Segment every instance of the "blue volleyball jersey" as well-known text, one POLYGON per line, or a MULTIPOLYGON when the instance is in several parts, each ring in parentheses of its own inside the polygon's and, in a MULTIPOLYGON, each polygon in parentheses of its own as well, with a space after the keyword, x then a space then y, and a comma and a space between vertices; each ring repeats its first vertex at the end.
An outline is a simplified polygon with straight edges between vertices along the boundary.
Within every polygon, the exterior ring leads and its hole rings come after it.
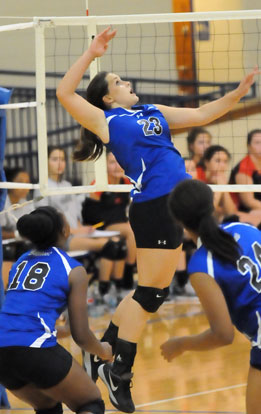
POLYGON ((42 251, 31 250, 22 255, 12 267, 9 276, 8 286, 3 306, 0 312, 0 347, 13 346, 25 346, 38 348, 54 346, 56 343, 56 335, 55 324, 57 319, 61 313, 67 306, 69 290, 69 281, 68 277, 71 269, 82 265, 74 259, 69 257, 65 252, 55 247, 42 251))
POLYGON ((241 254, 240 258, 237 262, 237 267, 223 263, 212 255, 202 244, 196 251, 190 260, 188 267, 188 274, 199 272, 206 273, 214 278, 220 287, 225 297, 232 321, 239 331, 243 333, 252 341, 252 345, 261 347, 261 233, 257 228, 243 223, 231 223, 220 226, 227 232, 231 234, 238 243, 241 248, 241 254))
POLYGON ((130 110, 120 107, 104 111, 107 121, 109 129, 110 141, 107 145, 108 149, 114 154, 117 160, 135 187, 131 192, 131 196, 134 202, 142 202, 168 194, 178 182, 186 178, 190 178, 185 169, 184 161, 177 149, 173 145, 169 128, 165 118, 155 105, 142 105, 135 106, 130 110))

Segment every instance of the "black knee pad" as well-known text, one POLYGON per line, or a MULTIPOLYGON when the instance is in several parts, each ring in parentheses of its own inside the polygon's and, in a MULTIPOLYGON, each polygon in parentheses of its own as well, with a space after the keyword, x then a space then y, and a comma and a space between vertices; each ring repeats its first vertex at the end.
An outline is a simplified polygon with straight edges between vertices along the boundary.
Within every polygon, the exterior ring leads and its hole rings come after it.
POLYGON ((79 408, 76 412, 76 414, 80 414, 82 412, 90 412, 94 414, 104 414, 105 410, 105 405, 102 399, 97 399, 95 400, 85 404, 79 408))
POLYGON ((156 312, 164 301, 168 295, 169 291, 169 288, 166 288, 162 289, 149 287, 141 286, 138 285, 132 297, 132 298, 140 304, 145 311, 152 313, 156 312))
POLYGON ((47 409, 45 409, 35 410, 35 413, 38 414, 62 414, 63 412, 62 404, 61 403, 57 403, 55 407, 47 409))
POLYGON ((100 256, 106 258, 110 260, 122 260, 126 258, 127 252, 127 248, 126 243, 124 239, 121 239, 117 241, 110 240, 106 243, 100 252, 100 256))

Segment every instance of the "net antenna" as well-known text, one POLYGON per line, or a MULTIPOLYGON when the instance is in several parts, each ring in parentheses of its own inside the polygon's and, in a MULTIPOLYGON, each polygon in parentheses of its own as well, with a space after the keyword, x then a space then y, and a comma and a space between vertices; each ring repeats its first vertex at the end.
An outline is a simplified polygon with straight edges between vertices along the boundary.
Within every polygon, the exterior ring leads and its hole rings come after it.
MULTIPOLYGON (((144 98, 144 103, 166 103, 174 105, 178 96, 177 69, 173 67, 174 55, 173 38, 174 34, 173 23, 178 22, 189 22, 194 24, 207 21, 213 29, 212 33, 214 40, 211 44, 212 50, 204 49, 200 43, 196 51, 196 57, 199 62, 198 72, 203 80, 205 71, 214 73, 213 77, 216 82, 210 81, 201 82, 200 89, 205 88, 207 94, 201 94, 198 103, 203 104, 206 100, 206 96, 216 88, 216 96, 222 95, 221 91, 226 92, 224 81, 219 81, 219 74, 223 71, 226 75, 226 83, 231 85, 232 90, 241 79, 242 74, 250 70, 257 63, 260 52, 260 42, 258 41, 255 50, 248 49, 248 56, 252 56, 251 64, 247 65, 245 57, 241 56, 241 67, 236 68, 237 75, 232 80, 230 73, 233 66, 229 56, 227 66, 222 68, 215 49, 215 41, 219 38, 227 38, 229 45, 236 41, 237 32, 229 32, 233 22, 242 21, 241 25, 250 21, 250 26, 256 28, 256 36, 259 40, 261 34, 261 10, 245 10, 239 11, 188 13, 144 14, 131 15, 67 17, 35 17, 32 22, 4 26, 0 27, 0 36, 2 31, 31 30, 35 32, 36 78, 36 101, 0 106, 0 109, 11 110, 17 110, 24 108, 35 107, 37 114, 37 122, 39 177, 39 184, 0 183, 0 188, 39 188, 43 196, 58 194, 86 193, 98 191, 130 191, 132 185, 112 185, 108 183, 105 153, 99 160, 94 163, 94 172, 95 184, 90 185, 86 177, 86 167, 88 163, 84 163, 82 178, 83 185, 56 189, 48 188, 48 162, 47 149, 48 145, 46 103, 47 77, 46 61, 62 58, 54 64, 62 76, 71 64, 85 50, 86 46, 81 50, 75 46, 79 44, 79 32, 84 39, 86 31, 88 44, 97 33, 107 26, 112 26, 118 29, 118 35, 112 42, 105 56, 92 62, 89 71, 89 77, 93 78, 99 70, 104 68, 120 74, 123 78, 130 77, 138 91, 144 98), (223 20, 229 28, 225 35, 222 30, 218 33, 219 25, 223 20), (212 66, 204 66, 205 59, 211 61, 212 66), (169 89, 169 101, 167 101, 166 90, 169 89), (150 100, 154 92, 154 101, 150 100), (161 99, 155 100, 155 96, 161 99)), ((260 186, 256 185, 215 185, 211 186, 214 191, 223 191, 238 192, 261 191, 260 186)), ((237 153, 236 133, 231 148, 237 157, 245 155, 245 150, 241 147, 241 152, 237 153)), ((261 91, 256 87, 256 96, 250 99, 256 99, 261 91)), ((245 37, 252 37, 251 27, 245 37)), ((186 107, 186 96, 183 96, 183 102, 186 107)), ((247 128, 249 123, 245 118, 244 122, 247 128)), ((227 48, 227 55, 231 52, 227 48)), ((245 52, 241 50, 237 54, 245 52)))

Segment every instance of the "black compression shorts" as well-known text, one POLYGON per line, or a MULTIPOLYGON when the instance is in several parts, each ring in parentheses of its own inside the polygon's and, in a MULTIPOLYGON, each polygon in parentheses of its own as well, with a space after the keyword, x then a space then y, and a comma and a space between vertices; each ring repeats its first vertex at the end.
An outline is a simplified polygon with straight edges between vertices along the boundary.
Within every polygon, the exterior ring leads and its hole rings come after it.
POLYGON ((174 221, 170 215, 167 202, 168 202, 168 195, 167 195, 144 202, 137 202, 131 204, 129 212, 130 223, 135 236, 136 244, 138 248, 174 249, 175 249, 182 243, 183 237, 183 229, 180 224, 174 221))
POLYGON ((44 348, 35 348, 20 346, 0 347, 0 383, 6 388, 10 390, 16 390, 30 383, 39 388, 49 388, 55 386, 65 378, 70 370, 72 363, 72 355, 60 345, 58 343, 56 346, 44 348))

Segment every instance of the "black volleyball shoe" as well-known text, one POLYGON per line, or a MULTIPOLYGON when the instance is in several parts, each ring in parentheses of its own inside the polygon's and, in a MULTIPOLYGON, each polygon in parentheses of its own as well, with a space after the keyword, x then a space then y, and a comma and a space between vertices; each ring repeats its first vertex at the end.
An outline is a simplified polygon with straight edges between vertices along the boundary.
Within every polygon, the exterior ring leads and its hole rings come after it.
POLYGON ((135 410, 135 406, 132 399, 130 389, 132 386, 131 380, 134 375, 130 372, 125 373, 120 376, 113 373, 111 364, 107 363, 99 366, 98 371, 99 376, 107 387, 109 392, 109 396, 110 400, 114 407, 121 411, 128 413, 133 413, 135 410))

